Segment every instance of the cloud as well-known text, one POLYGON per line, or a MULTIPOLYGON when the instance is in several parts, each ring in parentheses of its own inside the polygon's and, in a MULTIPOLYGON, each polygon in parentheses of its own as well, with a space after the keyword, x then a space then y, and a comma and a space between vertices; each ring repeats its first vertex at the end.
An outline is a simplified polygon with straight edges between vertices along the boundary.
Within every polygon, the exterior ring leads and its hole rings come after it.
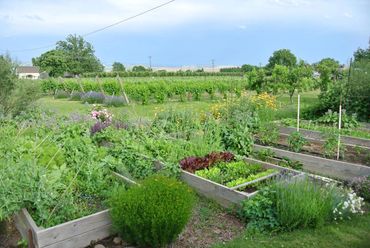
MULTIPOLYGON (((369 27, 364 24, 370 22, 370 18, 365 9, 370 8, 370 4, 363 1, 343 0, 309 0, 201 0, 177 0, 171 4, 112 28, 108 32, 154 32, 169 29, 178 29, 186 25, 191 25, 220 28, 237 26, 239 29, 259 23, 275 25, 299 25, 303 23, 320 27, 325 26, 333 29, 348 30, 355 32, 370 32, 369 27), (343 16, 347 17, 344 21, 343 16)), ((83 34, 134 15, 165 2, 161 0, 138 0, 134 1, 124 0, 92 0, 87 4, 85 0, 60 0, 50 1, 42 0, 38 1, 25 0, 21 1, 6 1, 0 3, 0 26, 6 27, 0 30, 0 34, 12 33, 27 34, 46 34, 65 35, 71 33, 83 34)))

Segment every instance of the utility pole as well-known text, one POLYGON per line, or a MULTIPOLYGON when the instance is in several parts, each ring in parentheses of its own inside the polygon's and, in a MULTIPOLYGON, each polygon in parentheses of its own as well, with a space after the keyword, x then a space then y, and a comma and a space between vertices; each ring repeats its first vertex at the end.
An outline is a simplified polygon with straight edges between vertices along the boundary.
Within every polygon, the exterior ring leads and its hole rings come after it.
POLYGON ((215 60, 213 59, 211 60, 212 64, 212 72, 214 72, 215 66, 215 60))
POLYGON ((149 58, 149 65, 150 71, 152 68, 152 59, 151 61, 152 57, 152 56, 147 57, 149 58))

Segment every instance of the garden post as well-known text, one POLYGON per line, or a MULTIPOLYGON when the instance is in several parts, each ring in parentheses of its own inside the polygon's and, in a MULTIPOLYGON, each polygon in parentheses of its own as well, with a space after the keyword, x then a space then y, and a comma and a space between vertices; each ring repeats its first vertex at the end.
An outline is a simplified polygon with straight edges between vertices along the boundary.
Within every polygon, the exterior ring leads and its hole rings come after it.
POLYGON ((300 94, 298 94, 298 100, 297 115, 297 132, 299 132, 299 128, 300 124, 299 122, 300 118, 300 94))
POLYGON ((340 141, 341 135, 340 137, 341 127, 342 111, 342 96, 340 99, 339 112, 338 129, 338 136, 337 153, 337 160, 339 160, 340 152, 340 141))

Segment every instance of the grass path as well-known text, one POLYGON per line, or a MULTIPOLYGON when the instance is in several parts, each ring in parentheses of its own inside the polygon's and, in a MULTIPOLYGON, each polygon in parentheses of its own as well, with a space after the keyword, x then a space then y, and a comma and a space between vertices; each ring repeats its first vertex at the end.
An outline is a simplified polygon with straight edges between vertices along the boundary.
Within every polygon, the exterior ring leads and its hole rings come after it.
POLYGON ((357 217, 355 219, 337 224, 330 224, 317 229, 307 229, 284 233, 273 236, 265 235, 260 234, 260 235, 251 236, 250 234, 246 234, 224 245, 216 245, 215 248, 275 248, 279 247, 290 248, 364 248, 370 248, 370 215, 368 212, 366 215, 357 217))

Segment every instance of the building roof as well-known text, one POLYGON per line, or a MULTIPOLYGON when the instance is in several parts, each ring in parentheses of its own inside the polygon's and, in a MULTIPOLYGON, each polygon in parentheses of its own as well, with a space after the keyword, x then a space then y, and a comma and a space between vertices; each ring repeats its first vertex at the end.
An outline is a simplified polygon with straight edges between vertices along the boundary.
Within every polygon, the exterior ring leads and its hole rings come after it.
POLYGON ((39 73, 39 68, 34 66, 19 66, 17 69, 17 73, 39 73))

